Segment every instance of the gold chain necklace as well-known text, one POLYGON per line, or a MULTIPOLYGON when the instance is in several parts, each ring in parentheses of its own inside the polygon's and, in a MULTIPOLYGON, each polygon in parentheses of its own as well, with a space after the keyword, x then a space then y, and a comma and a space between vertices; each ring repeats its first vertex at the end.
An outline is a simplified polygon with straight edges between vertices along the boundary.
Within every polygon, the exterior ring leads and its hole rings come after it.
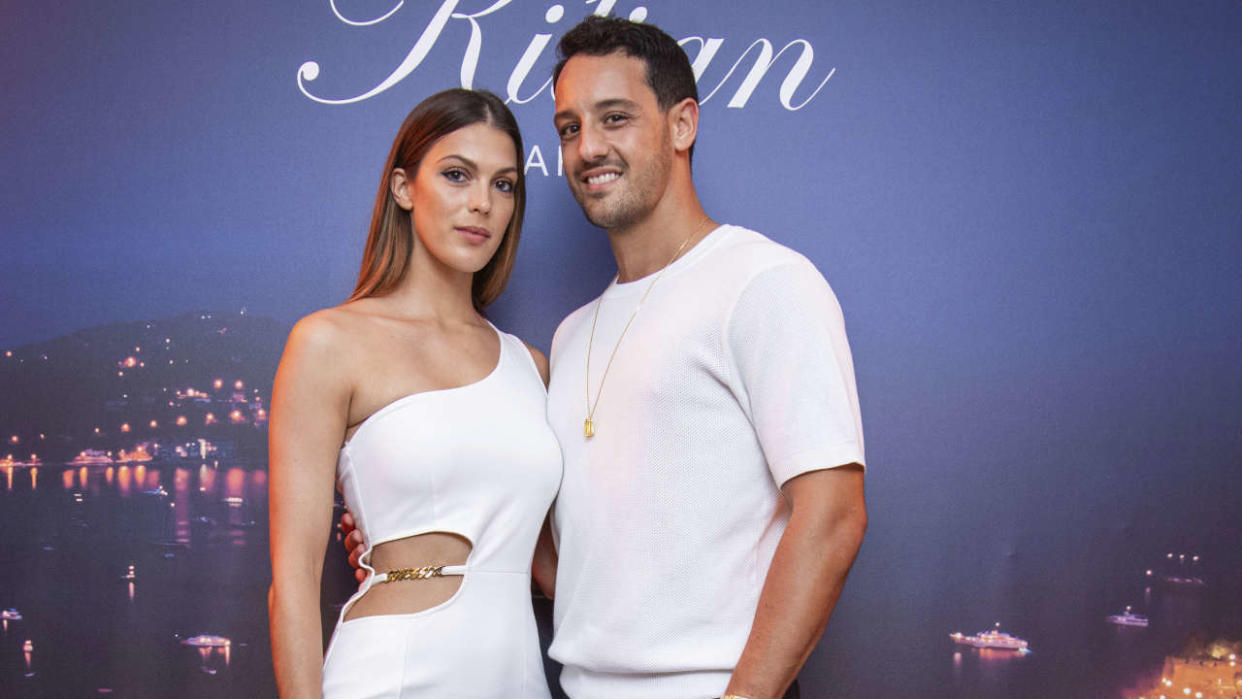
POLYGON ((666 265, 657 272, 624 326, 610 354, 594 402, 590 396, 590 361, 592 352, 594 335, 603 298, 602 293, 597 302, 588 343, 588 351, 586 359, 586 418, 584 422, 584 434, 587 439, 594 437, 595 429, 593 417, 601 395, 608 374, 621 342, 649 294, 665 271, 676 261, 692 239, 702 232, 710 222, 710 217, 705 217, 704 221, 683 242, 666 265))

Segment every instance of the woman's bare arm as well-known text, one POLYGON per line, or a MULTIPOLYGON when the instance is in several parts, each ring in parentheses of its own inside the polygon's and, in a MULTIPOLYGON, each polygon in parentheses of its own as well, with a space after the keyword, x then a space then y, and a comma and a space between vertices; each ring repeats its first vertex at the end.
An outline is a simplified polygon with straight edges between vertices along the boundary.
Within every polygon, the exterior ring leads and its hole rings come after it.
POLYGON ((351 388, 342 364, 341 332, 323 311, 301 320, 291 332, 274 384, 269 437, 270 484, 269 488, 271 547, 273 579, 269 594, 272 649, 278 689, 282 697, 320 697, 323 654, 319 596, 323 561, 330 531, 336 461, 347 422, 351 388))

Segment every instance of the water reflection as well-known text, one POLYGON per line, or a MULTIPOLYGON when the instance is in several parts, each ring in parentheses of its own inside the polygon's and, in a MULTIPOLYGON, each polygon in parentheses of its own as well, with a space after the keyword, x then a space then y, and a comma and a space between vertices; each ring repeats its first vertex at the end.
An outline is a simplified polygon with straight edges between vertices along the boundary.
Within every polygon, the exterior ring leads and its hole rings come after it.
POLYGON ((136 572, 134 564, 129 564, 126 573, 121 576, 121 580, 127 582, 127 597, 129 602, 133 602, 135 594, 135 582, 137 578, 136 572))
POLYGON ((167 677, 143 671, 156 655, 160 666, 182 665, 220 691, 190 692, 195 696, 237 695, 224 688, 251 686, 267 664, 266 651, 235 653, 266 637, 264 599, 268 577, 266 528, 256 524, 266 521, 266 471, 211 460, 188 463, 70 464, 53 468, 51 476, 61 487, 38 489, 38 467, 19 465, 3 467, 5 487, 0 493, 0 524, 16 543, 6 578, 13 586, 0 588, 0 627, 10 645, 0 648, 0 688, 26 675, 30 690, 41 696, 77 696, 78 682, 114 689, 126 696, 175 696, 183 687, 166 686, 167 677), (171 638, 153 646, 151 629, 176 618, 188 624, 210 624, 220 636, 201 634, 185 644, 171 638), (112 656, 100 676, 86 679, 72 667, 62 667, 59 658, 112 656), (35 639, 45 638, 56 633, 56 649, 34 662, 35 639), (70 571, 49 591, 44 581, 50 571, 70 571), (132 647, 113 643, 121 637, 147 639, 132 647), (17 602, 23 611, 2 608, 17 602), (136 595, 141 580, 144 594, 136 595))
POLYGON ((239 468, 230 468, 226 475, 226 498, 231 500, 235 499, 239 501, 243 498, 246 475, 245 471, 239 468))
POLYGON ((133 476, 129 466, 121 465, 117 472, 117 483, 119 492, 122 497, 126 498, 130 497, 132 488, 132 480, 133 476))
POLYGON ((174 529, 173 540, 179 543, 188 544, 191 536, 190 525, 190 471, 184 468, 176 468, 174 475, 174 501, 172 505, 174 512, 174 529))
POLYGON ((264 469, 260 471, 253 471, 250 473, 251 497, 255 499, 265 499, 267 495, 267 473, 264 469))
POLYGON ((215 495, 215 482, 216 470, 207 466, 204 462, 199 469, 199 492, 206 495, 215 495))
POLYGON ((149 491, 158 490, 163 491, 161 480, 162 472, 158 469, 147 469, 145 466, 141 465, 136 468, 136 474, 139 474, 139 479, 143 480, 145 474, 145 481, 144 488, 149 491))
POLYGON ((230 662, 232 642, 229 638, 213 635, 202 634, 181 641, 181 644, 197 648, 200 659, 200 670, 206 674, 215 675, 222 667, 228 667, 230 662))
POLYGON ((23 645, 23 650, 25 666, 25 678, 33 677, 35 673, 33 669, 33 653, 34 647, 31 639, 26 639, 23 645))

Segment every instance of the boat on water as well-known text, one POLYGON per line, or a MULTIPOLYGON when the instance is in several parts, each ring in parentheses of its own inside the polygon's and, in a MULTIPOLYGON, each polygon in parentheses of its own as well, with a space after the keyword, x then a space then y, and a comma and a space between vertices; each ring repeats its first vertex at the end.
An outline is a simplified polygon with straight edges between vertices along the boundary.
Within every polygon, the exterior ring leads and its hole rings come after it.
POLYGON ((1145 616, 1138 614, 1132 612, 1131 606, 1126 606, 1124 613, 1107 616, 1107 620, 1111 623, 1124 626, 1141 627, 1147 627, 1149 624, 1149 619, 1145 616))
POLYGON ((1205 581, 1201 577, 1193 576, 1165 575, 1162 580, 1168 585, 1182 587, 1201 587, 1205 585, 1205 581))
POLYGON ((105 465, 114 463, 113 459, 105 451, 93 449, 87 449, 79 453, 70 463, 75 466, 88 465, 105 465))
POLYGON ((226 648, 231 646, 231 639, 217 635, 205 634, 201 634, 181 640, 181 644, 184 645, 202 648, 226 648))
POLYGON ((986 648, 1024 652, 1029 652, 1029 646, 1028 641, 1004 632, 1000 632, 1000 624, 998 621, 992 630, 978 632, 974 635, 965 635, 960 632, 950 633, 950 638, 957 644, 970 646, 978 648, 986 648))

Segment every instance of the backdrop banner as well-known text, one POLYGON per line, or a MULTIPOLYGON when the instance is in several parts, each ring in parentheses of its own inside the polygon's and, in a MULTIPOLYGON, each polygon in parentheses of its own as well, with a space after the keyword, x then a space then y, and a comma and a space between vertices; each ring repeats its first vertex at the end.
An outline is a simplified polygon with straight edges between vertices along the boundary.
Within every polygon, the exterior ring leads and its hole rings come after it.
MULTIPOLYGON (((302 315, 343 301, 353 287, 383 162, 402 118, 423 97, 450 86, 489 88, 517 114, 526 140, 527 218, 512 280, 489 318, 545 351, 560 319, 598 294, 617 271, 604 233, 587 222, 568 191, 560 162, 550 79, 558 36, 592 12, 657 23, 682 43, 698 79, 703 112, 693 168, 700 196, 714 219, 752 228, 807 255, 830 281, 845 311, 867 436, 869 531, 836 613, 801 675, 802 697, 1234 697, 1242 695, 1242 491, 1242 40, 1239 2, 995 2, 511 0, 308 0, 303 2, 53 3, 14 0, 0 25, 0 161, 0 458, 0 696, 275 696, 268 635, 267 426, 272 379, 288 329, 302 315)), ((354 583, 336 533, 326 556, 323 610, 325 636, 354 583)), ((550 603, 536 599, 547 644, 550 603)))

